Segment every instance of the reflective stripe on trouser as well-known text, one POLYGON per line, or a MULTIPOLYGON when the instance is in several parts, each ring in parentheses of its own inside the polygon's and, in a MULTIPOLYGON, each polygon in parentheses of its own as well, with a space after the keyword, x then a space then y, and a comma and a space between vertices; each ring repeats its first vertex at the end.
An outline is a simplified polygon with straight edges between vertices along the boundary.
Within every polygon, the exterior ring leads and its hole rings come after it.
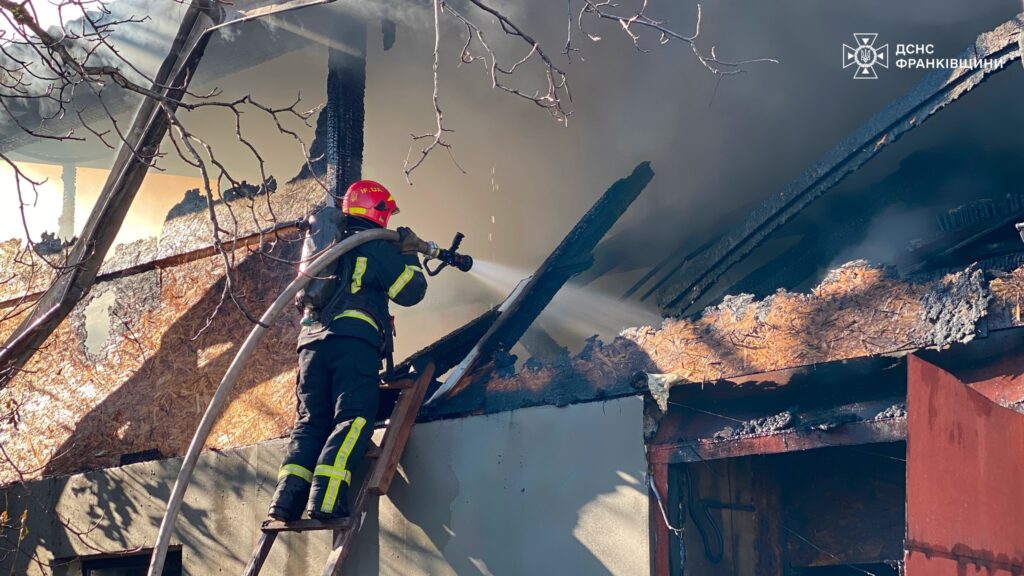
MULTIPOLYGON (((376 346, 358 338, 332 336, 305 346, 299 351, 299 381, 297 386, 298 416, 290 438, 284 463, 297 464, 313 472, 313 492, 324 494, 331 477, 326 475, 317 476, 314 469, 319 464, 332 468, 339 450, 356 418, 362 418, 367 424, 349 452, 346 470, 354 469, 361 460, 369 443, 374 420, 377 416, 380 394, 378 374, 379 350, 376 346)), ((319 510, 321 503, 319 494, 315 502, 309 502, 311 508, 319 510)), ((341 489, 338 499, 347 489, 341 489)))
POLYGON ((315 468, 315 475, 329 477, 329 483, 323 501, 320 506, 321 512, 329 513, 333 512, 342 481, 346 484, 351 484, 351 471, 347 468, 350 455, 361 435, 366 422, 365 418, 357 417, 351 423, 341 445, 338 449, 332 465, 320 464, 315 468))
POLYGON ((313 477, 313 473, 307 468, 298 464, 288 463, 281 466, 278 473, 278 481, 288 476, 296 476, 308 482, 312 482, 313 477))

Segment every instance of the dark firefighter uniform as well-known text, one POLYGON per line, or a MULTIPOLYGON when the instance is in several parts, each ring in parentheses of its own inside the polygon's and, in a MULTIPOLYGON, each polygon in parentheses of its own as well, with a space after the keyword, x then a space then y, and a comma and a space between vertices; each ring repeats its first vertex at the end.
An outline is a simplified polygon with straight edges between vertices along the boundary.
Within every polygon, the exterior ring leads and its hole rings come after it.
MULTIPOLYGON (((338 260, 338 288, 319 316, 324 320, 301 330, 298 343, 298 415, 278 478, 278 486, 271 505, 270 516, 282 520, 298 519, 304 505, 312 518, 334 518, 348 515, 348 493, 354 468, 362 459, 371 436, 379 401, 379 373, 382 357, 390 347, 393 331, 388 301, 409 307, 421 301, 426 291, 426 279, 415 253, 403 254, 395 244, 375 240, 357 247, 338 260)), ((345 230, 346 236, 378 225, 362 218, 350 217, 345 230)))

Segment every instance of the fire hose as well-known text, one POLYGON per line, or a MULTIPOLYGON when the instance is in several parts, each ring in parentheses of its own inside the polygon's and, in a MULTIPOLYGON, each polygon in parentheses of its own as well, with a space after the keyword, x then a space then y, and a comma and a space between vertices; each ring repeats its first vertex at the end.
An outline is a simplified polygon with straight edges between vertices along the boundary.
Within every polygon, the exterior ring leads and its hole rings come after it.
MULTIPOLYGON (((159 529, 147 576, 158 576, 162 574, 172 531, 201 451, 232 388, 265 332, 287 306, 293 304, 295 296, 319 273, 347 252, 363 244, 376 240, 397 242, 401 239, 398 232, 386 229, 373 229, 359 232, 345 239, 329 248, 304 267, 304 272, 291 282, 264 313, 252 329, 235 356, 212 397, 186 452, 159 529)), ((458 234, 450 249, 440 249, 435 242, 424 241, 414 238, 415 250, 431 259, 437 259, 443 263, 432 275, 445 265, 450 265, 467 272, 472 265, 472 258, 457 252, 462 235, 458 234)))

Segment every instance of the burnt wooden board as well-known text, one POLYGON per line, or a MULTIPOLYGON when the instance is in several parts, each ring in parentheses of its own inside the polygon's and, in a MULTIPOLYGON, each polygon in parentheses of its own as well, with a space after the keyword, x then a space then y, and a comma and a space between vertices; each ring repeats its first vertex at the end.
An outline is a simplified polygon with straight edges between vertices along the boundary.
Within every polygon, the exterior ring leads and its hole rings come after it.
POLYGON ((593 261, 593 250, 653 178, 654 173, 647 161, 636 167, 629 176, 615 182, 573 228, 524 285, 518 286, 512 296, 503 304, 501 313, 476 345, 472 357, 451 374, 440 390, 433 395, 428 403, 442 395, 453 396, 465 388, 479 369, 483 368, 498 350, 510 350, 569 279, 590 267, 593 261))

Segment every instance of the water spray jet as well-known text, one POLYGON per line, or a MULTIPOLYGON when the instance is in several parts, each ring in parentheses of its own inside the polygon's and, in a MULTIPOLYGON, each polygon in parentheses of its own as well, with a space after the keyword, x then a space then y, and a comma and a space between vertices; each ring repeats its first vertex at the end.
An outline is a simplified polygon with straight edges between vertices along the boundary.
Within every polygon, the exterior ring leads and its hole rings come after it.
MULTIPOLYGON (((660 325, 662 319, 659 315, 645 308, 602 293, 594 289, 566 284, 542 314, 557 325, 563 333, 582 339, 596 334, 602 337, 614 337, 625 328, 644 325, 660 325)), ((531 276, 528 271, 486 260, 477 260, 470 275, 496 294, 508 294, 522 279, 531 276)))

